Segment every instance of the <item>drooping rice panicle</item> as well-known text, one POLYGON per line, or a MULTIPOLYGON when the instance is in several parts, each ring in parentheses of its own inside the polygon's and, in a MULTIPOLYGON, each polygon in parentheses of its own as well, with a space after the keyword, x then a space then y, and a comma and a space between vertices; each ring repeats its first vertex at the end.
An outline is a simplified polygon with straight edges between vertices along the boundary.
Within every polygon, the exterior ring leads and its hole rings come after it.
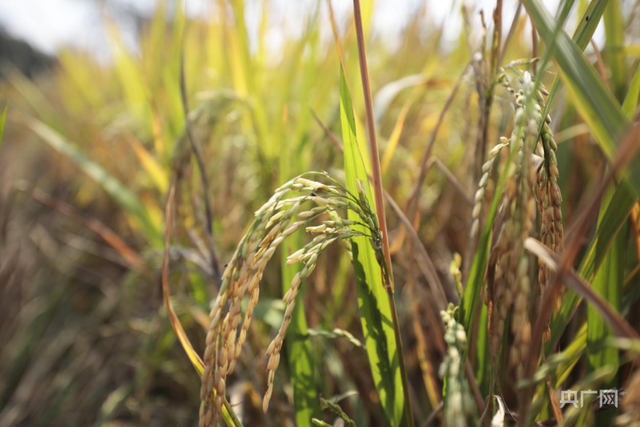
POLYGON ((266 266, 278 247, 286 237, 303 228, 314 238, 302 248, 288 257, 288 264, 300 262, 304 266, 294 277, 290 288, 284 296, 285 310, 283 321, 276 335, 267 349, 267 388, 263 401, 263 408, 266 413, 272 395, 275 373, 279 365, 281 351, 302 282, 309 277, 315 268, 318 258, 329 245, 337 241, 347 241, 356 236, 365 235, 370 238, 375 249, 379 251, 380 234, 377 221, 360 187, 357 195, 350 194, 344 186, 324 174, 309 173, 291 180, 276 190, 274 194, 256 213, 255 220, 242 240, 224 272, 222 285, 218 296, 212 305, 204 359, 205 369, 202 379, 200 421, 200 427, 209 427, 219 416, 225 393, 227 376, 233 371, 250 327, 254 309, 258 301, 260 284, 266 266), (360 221, 343 219, 338 212, 350 209, 359 215, 360 221), (313 175, 322 175, 333 183, 328 185, 306 178, 313 175), (351 227, 357 223, 366 227, 367 232, 356 231, 351 227), (318 225, 310 224, 324 216, 329 217, 318 225), (247 307, 243 315, 242 301, 248 299, 247 307), (287 198, 288 193, 298 192, 299 196, 287 198), (315 205, 304 211, 302 207, 309 203, 315 205))
POLYGON ((508 167, 502 206, 502 227, 496 231, 498 235, 490 262, 491 274, 485 301, 490 307, 490 354, 494 366, 500 348, 508 314, 512 307, 511 331, 514 337, 514 342, 510 349, 510 365, 516 369, 516 377, 521 378, 523 374, 523 365, 531 338, 531 327, 529 319, 530 297, 529 259, 524 249, 524 242, 531 232, 535 215, 535 201, 534 194, 536 157, 533 153, 539 127, 542 120, 538 102, 528 102, 527 97, 533 97, 534 84, 529 73, 525 73, 521 89, 516 91, 506 84, 515 101, 514 129, 509 141, 510 149, 515 151, 514 160, 508 167))
MULTIPOLYGON (((554 252, 560 252, 563 246, 564 230, 563 232, 561 205, 562 200, 562 196, 560 188, 558 184, 559 172, 555 153, 557 149, 557 145, 555 141, 547 119, 547 123, 543 124, 541 135, 541 148, 544 161, 537 175, 537 187, 538 209, 541 215, 540 228, 540 240, 554 252)), ((539 263, 539 282, 541 286, 545 286, 549 280, 546 267, 539 263)), ((542 96, 540 98, 542 102, 542 96)))

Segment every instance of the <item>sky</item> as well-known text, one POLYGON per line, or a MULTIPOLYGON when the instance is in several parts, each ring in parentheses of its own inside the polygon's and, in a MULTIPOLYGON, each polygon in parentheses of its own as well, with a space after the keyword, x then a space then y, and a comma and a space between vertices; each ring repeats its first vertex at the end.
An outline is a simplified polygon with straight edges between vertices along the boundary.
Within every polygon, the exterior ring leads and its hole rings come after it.
MULTIPOLYGON (((101 12, 96 6, 99 0, 0 0, 0 27, 4 27, 10 34, 24 39, 43 51, 52 54, 63 46, 70 46, 89 49, 99 53, 107 50, 107 44, 102 25, 101 12)), ((459 7, 463 0, 457 1, 458 6, 452 11, 452 0, 377 0, 375 4, 374 29, 379 35, 393 38, 413 11, 426 2, 433 20, 438 23, 447 20, 447 28, 445 38, 455 39, 459 33, 461 23, 459 7)), ((322 0, 268 0, 275 15, 273 22, 282 22, 283 25, 272 29, 269 35, 272 44, 275 48, 282 37, 282 31, 300 31, 305 20, 295 19, 322 0)), ((150 14, 158 0, 107 0, 111 11, 135 10, 144 14, 150 14)), ((213 0, 184 0, 187 11, 191 16, 206 14, 208 6, 213 0)), ((476 11, 483 9, 489 16, 495 4, 495 0, 466 0, 465 3, 474 7, 476 11)), ((247 0, 247 20, 258 22, 260 0, 247 0)), ((334 8, 339 16, 344 16, 351 12, 352 2, 348 0, 332 0, 334 8)), ((505 26, 509 24, 515 11, 515 1, 506 1, 504 6, 505 26)), ((127 13, 119 13, 118 23, 133 37, 133 22, 127 19, 127 13)), ((542 0, 548 9, 555 12, 560 0, 542 0)), ((134 42, 130 40, 132 47, 134 42)))

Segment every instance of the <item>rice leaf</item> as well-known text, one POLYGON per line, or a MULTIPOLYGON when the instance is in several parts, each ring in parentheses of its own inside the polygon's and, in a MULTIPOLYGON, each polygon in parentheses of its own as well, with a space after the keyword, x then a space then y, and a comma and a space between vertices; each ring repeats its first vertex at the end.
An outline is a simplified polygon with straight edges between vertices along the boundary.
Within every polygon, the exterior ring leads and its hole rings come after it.
POLYGON ((233 20, 228 19, 225 21, 226 35, 225 44, 230 42, 227 51, 232 69, 231 76, 235 81, 238 74, 236 88, 241 95, 245 95, 251 98, 253 102, 254 126, 262 152, 269 158, 275 157, 277 145, 269 132, 269 118, 267 114, 266 102, 261 99, 259 88, 260 69, 254 64, 250 48, 249 35, 245 19, 245 0, 233 0, 229 2, 233 13, 233 20))
POLYGON ((110 23, 108 27, 109 33, 108 39, 115 63, 115 68, 120 81, 129 110, 136 118, 150 122, 151 118, 151 103, 150 105, 147 89, 147 84, 142 73, 141 73, 139 64, 133 56, 129 54, 114 23, 110 23))
MULTIPOLYGON (((384 412, 389 424, 395 426, 399 425, 402 418, 405 398, 403 390, 389 303, 386 292, 383 286, 381 268, 376 259, 376 255, 367 238, 360 236, 352 240, 353 266, 354 266, 361 320, 366 348, 374 383, 384 412)), ((357 195, 357 179, 366 190, 367 198, 371 207, 375 212, 375 205, 371 189, 369 185, 363 158, 360 152, 356 134, 356 127, 351 98, 345 76, 344 68, 341 68, 340 103, 340 114, 343 140, 346 182, 347 190, 357 195)), ((357 215, 350 211, 349 219, 358 220, 357 215)), ((357 225, 353 228, 367 233, 364 227, 357 225)))
MULTIPOLYGON (((601 295, 614 308, 619 311, 620 307, 620 300, 624 279, 623 275, 624 265, 624 251, 626 239, 626 231, 623 227, 623 231, 618 233, 611 247, 607 250, 603 262, 592 283, 593 289, 601 295)), ((608 364, 612 366, 618 366, 618 353, 616 348, 602 349, 602 342, 610 333, 609 329, 600 315, 593 307, 588 307, 587 324, 588 366, 591 371, 608 364)), ((605 200, 601 209, 601 220, 604 215, 605 207, 610 204, 610 200, 605 200)), ((612 198, 610 193, 608 199, 612 198)))
MULTIPOLYGON (((584 50, 591 40, 592 37, 595 32, 608 5, 610 0, 592 0, 589 4, 582 16, 576 29, 574 34, 573 39, 581 50, 584 50)), ((572 0, 573 3, 576 0, 572 0)))
POLYGON ((635 74, 632 82, 622 107, 622 111, 626 118, 630 120, 633 118, 638 103, 638 99, 640 95, 640 67, 638 67, 635 74))
POLYGON ((619 100, 623 99, 626 91, 626 86, 627 82, 625 60, 625 51, 620 47, 624 45, 625 37, 625 24, 619 0, 610 0, 604 14, 605 34, 605 46, 603 54, 605 61, 611 72, 611 81, 613 85, 614 93, 619 100))
MULTIPOLYGON (((573 40, 580 49, 584 50, 589 43, 603 15, 609 0, 592 0, 589 4, 586 10, 583 14, 575 31, 573 36, 573 40)), ((551 90, 547 104, 547 113, 559 91, 562 86, 562 80, 556 76, 551 90)), ((568 13, 572 7, 575 0, 570 0, 566 5, 566 13, 568 13)))
POLYGON ((71 160, 85 173, 102 187, 104 191, 108 194, 130 214, 135 224, 142 229, 148 241, 155 247, 161 247, 162 239, 159 225, 152 218, 149 212, 137 195, 109 173, 100 165, 88 157, 79 149, 60 134, 42 122, 34 118, 28 118, 24 121, 29 128, 54 149, 71 160))
MULTIPOLYGON (((601 267, 596 275, 592 285, 594 291, 601 295, 616 311, 620 311, 620 306, 624 280, 624 269, 626 238, 626 226, 616 236, 611 247, 607 252, 601 267)), ((612 367, 616 373, 619 363, 619 353, 617 348, 611 347, 603 347, 603 342, 608 338, 613 336, 611 330, 595 307, 590 304, 587 308, 587 368, 588 372, 594 372, 604 367, 612 367)), ((612 414, 599 413, 595 415, 598 425, 612 424, 612 414)), ((601 208, 601 215, 603 215, 609 200, 605 200, 601 208)), ((611 378, 611 382, 607 383, 607 388, 615 386, 615 378, 611 378)), ((609 193, 614 191, 610 188, 609 193)))

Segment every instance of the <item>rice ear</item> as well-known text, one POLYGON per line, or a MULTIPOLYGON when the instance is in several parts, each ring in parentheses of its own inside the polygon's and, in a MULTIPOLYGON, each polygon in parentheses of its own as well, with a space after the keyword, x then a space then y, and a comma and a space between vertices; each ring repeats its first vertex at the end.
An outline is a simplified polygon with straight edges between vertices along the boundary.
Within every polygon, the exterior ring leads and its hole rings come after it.
MULTIPOLYGON (((289 181, 277 190, 271 198, 257 211, 254 222, 240 243, 225 271, 222 286, 210 313, 210 327, 207 334, 205 354, 205 372, 202 378, 200 422, 199 427, 210 427, 218 418, 221 403, 226 391, 226 378, 233 372, 249 330, 254 309, 258 302, 260 282, 268 263, 281 243, 297 230, 305 226, 308 233, 316 237, 289 257, 287 264, 299 262, 305 266, 294 277, 290 288, 283 299, 286 305, 284 318, 279 330, 267 350, 267 381, 268 387, 263 400, 263 410, 267 410, 273 391, 273 384, 280 359, 280 353, 302 282, 314 271, 318 258, 331 243, 361 235, 350 227, 354 223, 340 217, 335 210, 345 208, 354 210, 359 216, 362 223, 370 224, 370 232, 376 240, 380 238, 377 221, 366 199, 354 197, 341 185, 329 185, 301 176, 289 181), (312 226, 310 222, 326 213, 332 220, 312 226), (312 208, 299 212, 301 205, 306 202, 316 204, 312 208), (249 300, 245 314, 242 313, 241 302, 248 296, 249 300), (298 197, 285 198, 291 192, 301 193, 298 197), (213 401, 213 388, 217 391, 217 398, 213 401)), ((309 173, 304 176, 321 175, 318 173, 309 173)))

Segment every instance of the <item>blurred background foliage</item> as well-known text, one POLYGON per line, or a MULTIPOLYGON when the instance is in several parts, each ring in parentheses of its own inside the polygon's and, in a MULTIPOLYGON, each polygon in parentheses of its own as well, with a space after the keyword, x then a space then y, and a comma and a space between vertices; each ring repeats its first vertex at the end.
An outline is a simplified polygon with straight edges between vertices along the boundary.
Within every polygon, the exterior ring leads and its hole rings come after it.
MULTIPOLYGON (((202 352, 210 300, 218 288, 209 248, 213 246, 221 266, 230 257, 254 214, 283 178, 308 170, 325 170, 342 177, 342 156, 330 134, 339 135, 339 60, 343 57, 354 104, 358 134, 364 137, 364 113, 352 16, 331 14, 328 1, 318 1, 301 16, 287 16, 303 23, 301 35, 284 34, 276 50, 267 44, 266 32, 280 25, 266 1, 222 0, 213 3, 208 16, 184 16, 181 4, 159 1, 153 15, 143 20, 135 49, 126 46, 118 26, 107 14, 103 18, 110 49, 109 60, 98 60, 94 52, 62 48, 51 58, 5 35, 1 45, 0 103, 10 105, 0 155, 0 344, 0 426, 157 426, 194 425, 197 418, 199 380, 171 330, 162 301, 158 273, 162 259, 163 213, 167 189, 178 164, 185 164, 171 254, 173 303, 197 351, 202 352), (210 192, 213 242, 207 242, 202 182, 186 136, 180 85, 182 60, 191 127, 202 151, 210 192), (246 10, 259 5, 261 12, 258 28, 247 29, 246 10)), ((469 144, 476 139, 479 102, 473 75, 465 71, 482 35, 478 10, 453 2, 452 12, 467 17, 456 40, 442 41, 445 23, 432 21, 427 4, 416 9, 392 44, 371 29, 374 1, 363 1, 369 60, 386 190, 404 209, 421 172, 421 160, 447 100, 458 83, 459 89, 438 131, 431 158, 436 159, 421 189, 416 218, 420 239, 428 249, 441 280, 455 287, 450 265, 454 252, 466 254, 476 158, 469 144)), ((305 288, 304 309, 309 331, 316 391, 327 397, 342 396, 341 405, 361 427, 385 425, 363 349, 344 337, 324 333, 338 327, 362 339, 350 261, 341 248, 331 248, 305 288)), ((431 336, 442 333, 428 290, 410 255, 413 249, 394 214, 389 219, 401 321, 415 410, 424 420, 440 402, 442 384, 436 373, 445 351, 431 336)), ((282 317, 280 267, 266 270, 264 289, 248 345, 230 386, 230 402, 247 425, 293 425, 292 389, 285 364, 276 375, 276 392, 268 418, 262 414, 259 403, 265 387, 265 347, 282 317)), ((604 162, 574 108, 563 93, 554 110, 566 221, 571 223, 581 192, 596 183, 604 162)), ((624 56, 617 70, 606 65, 617 93, 625 93, 640 53, 637 26, 629 20, 624 56)), ((490 142, 509 131, 512 114, 510 94, 498 87, 491 116, 490 142)), ((504 61, 532 56, 529 24, 524 13, 516 23, 504 61)), ((636 13, 636 2, 620 1, 625 11, 636 13)), ((556 73, 552 70, 540 75, 549 85, 556 73)), ((621 46, 612 46, 601 53, 612 56, 621 46)), ((595 50, 588 50, 590 60, 596 62, 595 50)))

